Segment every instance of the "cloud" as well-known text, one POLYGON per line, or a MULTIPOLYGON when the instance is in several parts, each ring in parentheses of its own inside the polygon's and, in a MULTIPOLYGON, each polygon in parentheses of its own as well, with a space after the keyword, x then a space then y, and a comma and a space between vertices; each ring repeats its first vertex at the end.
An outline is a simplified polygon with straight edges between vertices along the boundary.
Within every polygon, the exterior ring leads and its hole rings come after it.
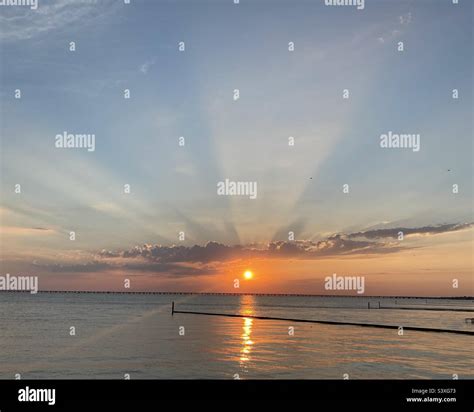
POLYGON ((89 262, 77 264, 67 263, 62 264, 58 263, 51 264, 34 262, 34 266, 41 269, 46 270, 53 272, 58 272, 62 273, 71 272, 95 272, 109 268, 109 266, 106 262, 92 261, 94 262, 89 262))
POLYGON ((215 242, 209 242, 204 246, 195 245, 191 247, 183 246, 172 246, 152 245, 146 244, 142 246, 136 246, 132 249, 116 252, 104 250, 99 253, 100 257, 113 258, 135 258, 140 257, 152 261, 164 263, 177 262, 201 262, 224 261, 230 260, 233 258, 240 257, 245 253, 251 253, 251 251, 239 246, 229 246, 215 242))
POLYGON ((232 261, 246 259, 290 259, 315 260, 327 257, 360 256, 382 255, 416 248, 391 239, 397 239, 400 231, 406 236, 420 235, 425 236, 434 236, 439 234, 456 232, 472 228, 473 223, 455 223, 411 228, 374 229, 346 234, 335 234, 318 241, 305 240, 285 241, 275 241, 265 244, 237 245, 233 246, 211 241, 205 245, 183 246, 167 246, 146 244, 129 249, 116 251, 104 250, 87 256, 90 261, 78 264, 77 256, 75 262, 53 263, 48 262, 44 263, 32 262, 36 268, 54 273, 91 273, 109 271, 141 272, 153 275, 157 274, 167 277, 188 277, 212 275, 220 273, 221 264, 232 261))
POLYGON ((399 20, 398 25, 392 25, 389 27, 383 29, 383 34, 377 37, 378 42, 382 44, 389 41, 393 40, 398 37, 404 34, 402 27, 405 27, 412 23, 413 17, 411 12, 407 13, 399 16, 399 20))
POLYGON ((273 241, 264 245, 237 245, 231 246, 216 242, 208 242, 205 246, 195 245, 190 247, 186 246, 168 246, 147 244, 126 250, 118 251, 103 250, 98 254, 99 258, 112 260, 117 259, 142 259, 146 261, 164 265, 178 263, 197 263, 224 262, 237 259, 268 258, 284 258, 315 259, 332 256, 357 255, 363 254, 368 255, 393 253, 410 248, 390 240, 397 239, 400 231, 406 235, 433 235, 458 231, 472 227, 472 223, 457 223, 415 228, 402 228, 378 229, 346 234, 336 234, 319 241, 304 240, 286 241, 273 241))
POLYGON ((2 29, 0 32, 0 39, 4 41, 10 41, 30 39, 49 32, 77 26, 82 29, 85 24, 89 24, 96 19, 101 18, 111 12, 115 11, 120 3, 112 0, 88 1, 60 0, 49 2, 39 0, 38 7, 36 10, 32 10, 28 7, 22 7, 14 6, 2 8, 2 13, 0 16, 0 25, 2 29))
POLYGON ((182 277, 207 275, 216 273, 216 269, 211 265, 205 265, 184 263, 168 263, 146 260, 148 259, 136 259, 132 260, 115 261, 99 260, 93 260, 89 262, 81 263, 65 263, 33 262, 33 266, 37 269, 54 273, 91 273, 102 272, 110 270, 125 270, 128 272, 143 272, 155 274, 161 274, 176 277, 182 277))
POLYGON ((409 12, 403 15, 399 16, 399 20, 401 25, 407 25, 411 23, 412 21, 412 14, 413 13, 409 12))
POLYGON ((316 242, 307 240, 285 241, 277 241, 271 242, 266 245, 240 246, 241 245, 230 246, 215 242, 208 242, 205 246, 195 245, 191 247, 183 246, 175 246, 149 245, 137 246, 131 249, 122 251, 112 251, 104 250, 99 253, 100 257, 108 259, 118 259, 143 258, 153 262, 168 263, 185 262, 198 263, 223 262, 238 259, 265 258, 287 258, 292 257, 306 259, 314 259, 324 256, 367 253, 388 253, 400 250, 398 246, 380 242, 373 242, 347 239, 338 234, 328 239, 316 242))
POLYGON ((0 235, 9 236, 33 236, 52 235, 57 233, 55 230, 41 227, 28 227, 6 226, 2 226, 0 229, 0 235))
POLYGON ((140 66, 139 71, 143 74, 147 74, 149 70, 156 62, 156 60, 154 60, 146 62, 140 66))
POLYGON ((120 267, 130 271, 135 271, 155 273, 170 275, 174 277, 180 277, 197 276, 214 274, 218 272, 214 267, 207 265, 188 265, 173 263, 147 262, 139 261, 141 262, 129 262, 120 267))
POLYGON ((370 239, 393 238, 398 238, 400 232, 402 232, 404 236, 411 235, 432 235, 463 230, 472 227, 473 223, 463 223, 461 224, 457 223, 455 224, 447 224, 432 226, 426 226, 418 228, 410 228, 402 227, 387 229, 378 229, 361 232, 352 233, 347 236, 350 238, 363 238, 370 239))

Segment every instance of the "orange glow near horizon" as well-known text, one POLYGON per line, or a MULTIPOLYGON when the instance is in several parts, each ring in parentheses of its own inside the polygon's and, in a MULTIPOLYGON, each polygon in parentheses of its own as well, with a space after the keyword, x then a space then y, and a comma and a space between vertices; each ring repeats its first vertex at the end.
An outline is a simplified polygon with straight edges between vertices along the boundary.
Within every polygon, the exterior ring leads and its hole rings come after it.
MULTIPOLYGON (((322 295, 334 293, 325 289, 325 277, 335 274, 345 276, 365 276, 365 296, 472 296, 474 284, 472 272, 473 229, 428 237, 406 238, 403 244, 405 248, 393 253, 362 255, 323 256, 312 259, 308 259, 285 256, 214 262, 207 264, 187 262, 174 265, 176 270, 185 270, 186 276, 176 276, 172 272, 148 270, 134 270, 130 273, 133 291, 253 293, 309 294, 322 295), (453 287, 453 278, 459 280, 459 287, 453 287), (236 287, 236 277, 239 281, 236 287)), ((123 273, 122 264, 138 264, 138 258, 124 258, 119 265, 117 258, 102 258, 103 264, 94 269, 95 265, 83 265, 84 262, 92 262, 95 257, 88 252, 74 250, 61 252, 60 259, 46 248, 20 248, 13 253, 0 252, 2 273, 32 274, 38 277, 40 290, 56 290, 123 291, 123 273), (57 272, 57 264, 70 268, 69 274, 57 272)), ((18 247, 12 240, 2 238, 4 245, 18 247)), ((147 263, 143 258, 139 263, 147 263)))

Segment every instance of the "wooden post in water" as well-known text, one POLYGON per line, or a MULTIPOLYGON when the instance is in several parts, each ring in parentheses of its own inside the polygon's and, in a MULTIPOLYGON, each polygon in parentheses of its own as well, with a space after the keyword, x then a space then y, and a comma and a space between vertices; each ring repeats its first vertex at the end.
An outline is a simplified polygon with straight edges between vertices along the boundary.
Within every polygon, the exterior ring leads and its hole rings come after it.
POLYGON ((172 301, 172 317, 174 314, 174 301, 172 301))

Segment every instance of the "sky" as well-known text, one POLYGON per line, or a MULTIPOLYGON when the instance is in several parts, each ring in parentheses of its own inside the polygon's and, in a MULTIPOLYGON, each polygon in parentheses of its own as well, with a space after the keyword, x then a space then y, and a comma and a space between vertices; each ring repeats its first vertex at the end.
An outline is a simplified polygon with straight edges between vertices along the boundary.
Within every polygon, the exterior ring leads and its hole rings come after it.
POLYGON ((473 296, 472 49, 472 2, 366 0, 362 11, 353 6, 326 6, 322 0, 240 0, 165 1, 131 0, 129 5, 120 0, 40 0, 36 11, 24 6, 0 6, 1 191, 0 208, 1 274, 38 276, 41 290, 123 290, 124 279, 131 279, 131 290, 333 294, 323 288, 326 275, 365 276, 366 295, 473 296), (381 148, 380 135, 389 133, 420 134, 420 150, 381 148), (257 183, 258 197, 217 195, 216 184, 226 180, 257 183), (95 150, 55 147, 56 135, 65 133, 95 135, 95 150), (253 280, 242 280, 245 269, 254 272, 253 280), (452 89, 458 89, 459 97, 453 100, 452 89), (130 90, 130 99, 124 99, 124 89, 130 90))

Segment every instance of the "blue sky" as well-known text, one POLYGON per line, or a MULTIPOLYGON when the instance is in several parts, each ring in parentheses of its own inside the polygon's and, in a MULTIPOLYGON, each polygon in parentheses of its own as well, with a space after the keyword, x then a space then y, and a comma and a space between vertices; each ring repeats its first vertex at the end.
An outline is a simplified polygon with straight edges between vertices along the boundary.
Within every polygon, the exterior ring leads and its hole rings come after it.
POLYGON ((2 137, 2 226, 9 228, 4 236, 4 255, 17 255, 19 250, 37 250, 37 255, 57 256, 58 251, 71 249, 66 233, 74 229, 78 234, 74 250, 126 249, 142 243, 176 244, 179 230, 186 231, 185 245, 204 244, 210 241, 244 245, 282 240, 291 229, 298 239, 318 241, 336 233, 351 233, 371 228, 416 227, 472 222, 472 3, 465 1, 455 6, 449 1, 366 1, 364 11, 349 7, 326 7, 323 1, 240 1, 157 1, 133 0, 129 6, 119 1, 84 2, 39 0, 38 11, 16 7, 0 8, 2 137), (54 146, 54 136, 64 131, 96 134, 96 151, 58 150, 54 146), (258 199, 216 196, 216 183, 226 178, 258 182, 258 199), (389 131, 421 134, 421 150, 382 150, 378 136, 389 131), (46 228, 52 236, 18 235, 13 228, 46 228), (22 183, 21 198, 13 192, 14 183, 22 183), (452 100, 451 89, 459 88, 460 99, 452 100), (124 196, 122 187, 129 183, 133 193, 124 196), (13 99, 14 89, 22 89, 22 99, 13 99), (233 89, 240 89, 241 99, 233 101, 233 89), (186 147, 178 147, 178 136, 185 136, 186 147), (342 89, 350 90, 350 99, 342 100, 342 89), (123 100, 123 89, 131 90, 131 99, 123 100), (350 194, 342 194, 342 184, 350 184, 350 194), (459 184, 460 194, 451 194, 453 183, 459 184), (186 52, 177 51, 180 40, 186 43, 186 52), (288 136, 295 136, 295 147, 288 147, 288 136), (405 52, 397 52, 398 41, 405 43, 405 52), (295 43, 295 52, 288 52, 288 41, 295 43), (68 50, 70 40, 76 43, 75 53, 68 50))

